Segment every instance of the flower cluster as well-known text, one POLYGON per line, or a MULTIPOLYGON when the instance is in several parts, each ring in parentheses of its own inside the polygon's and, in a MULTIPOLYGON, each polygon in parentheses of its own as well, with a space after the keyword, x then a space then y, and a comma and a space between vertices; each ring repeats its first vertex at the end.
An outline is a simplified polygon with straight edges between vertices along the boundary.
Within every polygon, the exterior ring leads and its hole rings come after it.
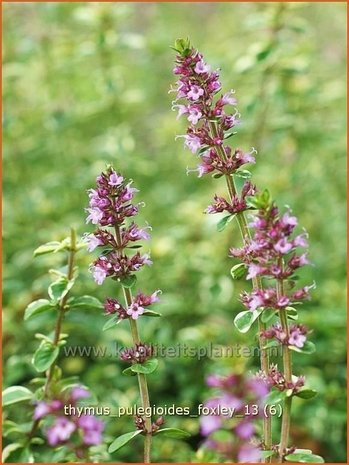
POLYGON ((217 195, 217 193, 214 197, 214 203, 208 206, 205 212, 209 214, 221 213, 225 211, 231 214, 235 214, 247 210, 248 206, 247 207, 246 197, 253 196, 256 192, 256 188, 250 181, 246 181, 243 186, 241 192, 240 197, 237 195, 233 197, 232 201, 228 201, 224 198, 217 195))
POLYGON ((131 348, 125 348, 120 354, 120 360, 127 362, 139 363, 143 363, 150 358, 153 354, 153 348, 145 343, 140 342, 135 344, 135 346, 131 348))
POLYGON ((216 97, 221 89, 218 72, 212 70, 205 62, 202 55, 188 44, 185 52, 181 51, 176 57, 176 65, 173 71, 179 78, 176 83, 176 87, 170 90, 176 93, 176 98, 172 105, 173 110, 178 110, 178 117, 185 115, 190 123, 186 134, 178 137, 184 137, 186 146, 194 154, 199 152, 200 162, 196 170, 199 177, 214 172, 230 175, 246 163, 255 163, 254 149, 248 154, 239 149, 232 151, 230 147, 224 144, 224 140, 233 133, 227 133, 239 123, 239 115, 236 108, 233 113, 225 107, 235 106, 237 102, 233 90, 216 97), (215 125, 213 130, 212 123, 215 125))
POLYGON ((229 459, 236 459, 240 462, 255 462, 260 460, 260 449, 257 443, 255 426, 252 421, 257 416, 245 414, 250 405, 259 406, 263 404, 263 400, 269 391, 268 385, 265 380, 259 377, 247 377, 243 375, 220 376, 212 375, 207 378, 206 382, 208 386, 216 389, 216 395, 205 402, 204 406, 210 409, 216 410, 217 414, 205 415, 200 417, 201 434, 207 437, 204 445, 209 448, 214 449, 219 453, 229 459), (215 432, 223 427, 232 433, 231 439, 228 443, 222 441, 215 437, 215 432), (226 413, 221 413, 230 409, 233 409, 234 414, 226 413))
POLYGON ((126 183, 123 177, 115 171, 112 167, 108 167, 107 171, 96 178, 96 189, 89 189, 89 206, 86 210, 88 214, 86 222, 91 222, 96 225, 114 227, 115 235, 110 231, 99 228, 93 233, 86 236, 88 250, 92 251, 97 248, 103 248, 102 255, 93 262, 90 269, 97 284, 101 285, 108 276, 116 279, 125 277, 140 270, 141 266, 153 264, 148 254, 142 255, 138 252, 129 257, 124 251, 130 244, 140 240, 149 240, 148 227, 144 229, 139 228, 134 221, 127 227, 124 223, 125 219, 137 215, 140 203, 136 204, 131 202, 137 189, 131 187, 132 181, 126 183))
MULTIPOLYGON (((278 208, 273 204, 268 204, 258 210, 253 220, 249 225, 255 233, 251 241, 246 241, 246 244, 241 249, 231 248, 229 253, 233 257, 242 258, 246 264, 248 269, 247 279, 251 279, 257 276, 266 276, 281 280, 289 279, 294 273, 296 269, 308 264, 307 253, 297 253, 298 248, 307 248, 306 234, 304 233, 295 236, 292 234, 298 222, 296 217, 291 215, 287 210, 281 217, 278 208)), ((304 298, 308 295, 306 289, 304 292, 304 298)))
POLYGON ((104 305, 106 315, 114 314, 118 314, 118 317, 120 320, 128 318, 136 319, 145 312, 145 307, 147 307, 158 301, 159 301, 158 294, 162 291, 158 290, 150 295, 146 295, 139 291, 136 296, 132 299, 132 303, 125 309, 117 299, 107 298, 104 305))
POLYGON ((83 450, 90 446, 99 445, 102 441, 102 433, 104 426, 102 421, 91 415, 84 415, 78 416, 70 415, 66 415, 64 411, 64 405, 76 406, 76 402, 82 398, 90 397, 90 393, 83 387, 77 386, 71 390, 67 396, 49 401, 40 401, 36 404, 33 417, 34 421, 45 419, 46 426, 45 433, 49 445, 54 447, 66 444, 74 445, 74 449, 77 455, 81 457, 83 450))
POLYGON ((259 372, 256 377, 265 382, 269 388, 274 387, 280 391, 292 390, 292 393, 296 393, 305 385, 305 380, 304 376, 295 377, 297 376, 292 376, 292 381, 287 381, 284 376, 284 374, 279 371, 276 364, 271 364, 267 376, 263 372, 259 372))
POLYGON ((261 331, 261 335, 266 339, 272 339, 274 338, 282 344, 296 347, 301 348, 303 347, 306 340, 306 336, 308 333, 308 329, 304 325, 300 324, 294 324, 289 327, 289 334, 287 334, 279 323, 273 325, 269 328, 261 331))

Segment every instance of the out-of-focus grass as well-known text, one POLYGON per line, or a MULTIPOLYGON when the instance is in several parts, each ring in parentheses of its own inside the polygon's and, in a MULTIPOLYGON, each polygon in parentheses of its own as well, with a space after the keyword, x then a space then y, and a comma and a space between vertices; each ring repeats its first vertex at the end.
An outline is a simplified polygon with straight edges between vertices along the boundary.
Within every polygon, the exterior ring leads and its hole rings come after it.
MULTIPOLYGON (((298 446, 310 447, 330 461, 345 461, 345 276, 345 5, 341 3, 291 3, 283 4, 223 3, 181 4, 159 3, 134 4, 122 3, 32 3, 4 5, 4 118, 3 122, 4 204, 4 261, 5 385, 27 382, 33 375, 29 360, 36 346, 32 334, 51 325, 44 317, 25 325, 22 321, 24 307, 34 298, 42 296, 48 279, 46 269, 53 266, 52 257, 32 259, 32 252, 40 243, 66 236, 71 225, 81 233, 92 228, 85 226, 86 191, 106 162, 111 162, 142 190, 138 197, 147 203, 140 216, 154 226, 150 247, 155 265, 140 277, 146 291, 163 289, 162 320, 151 321, 142 327, 144 338, 169 345, 179 342, 204 346, 209 340, 219 344, 255 343, 236 333, 231 321, 240 308, 237 295, 242 285, 232 283, 228 273, 231 263, 226 250, 239 237, 236 227, 217 234, 214 219, 201 214, 215 191, 225 192, 221 181, 185 176, 186 165, 195 166, 196 161, 174 137, 185 130, 185 121, 177 122, 175 114, 170 111, 172 94, 168 94, 174 57, 169 47, 178 36, 189 36, 214 67, 220 67, 224 89, 236 88, 243 123, 234 142, 245 149, 255 145, 259 153, 253 172, 258 187, 268 186, 280 205, 289 204, 310 235, 312 267, 302 274, 305 283, 316 279, 317 287, 313 300, 300 311, 302 320, 313 329, 312 339, 318 345, 315 356, 294 356, 297 373, 304 373, 320 394, 313 401, 295 403, 293 439, 298 446)), ((204 377, 208 372, 258 366, 258 360, 222 360, 179 358, 163 360, 159 371, 149 380, 153 403, 195 406, 205 398, 204 377)), ((67 373, 78 374, 95 391, 101 404, 120 405, 132 404, 137 396, 136 385, 120 376, 121 364, 112 358, 62 358, 61 364, 67 373)), ((102 333, 103 317, 95 314, 70 314, 65 325, 71 332, 70 344, 112 345, 115 340, 127 343, 127 330, 102 333)), ((155 449, 154 460, 191 461, 199 442, 197 420, 169 417, 168 424, 190 430, 195 437, 186 445, 162 440, 155 449)), ((80 258, 81 273, 80 290, 104 299, 106 291, 115 294, 112 284, 97 288, 86 271, 91 258, 86 254, 80 258)), ((130 418, 107 422, 107 435, 114 436, 132 427, 130 418)), ((135 460, 136 451, 127 447, 109 460, 135 460)))

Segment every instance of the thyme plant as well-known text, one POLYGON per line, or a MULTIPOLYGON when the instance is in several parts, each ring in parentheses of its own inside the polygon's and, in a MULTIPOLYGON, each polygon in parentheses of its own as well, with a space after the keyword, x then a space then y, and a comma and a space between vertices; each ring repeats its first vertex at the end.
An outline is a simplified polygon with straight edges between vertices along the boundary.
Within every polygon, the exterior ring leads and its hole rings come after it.
MULTIPOLYGON (((245 333, 253 327, 254 322, 258 323, 257 336, 259 340, 261 369, 257 377, 264 382, 270 392, 265 401, 269 409, 263 409, 263 432, 259 447, 261 460, 269 462, 273 459, 306 462, 323 461, 321 457, 314 455, 310 450, 298 450, 289 444, 292 398, 296 396, 307 399, 312 397, 317 393, 305 386, 305 377, 293 375, 292 351, 308 354, 313 352, 315 345, 306 339, 308 330, 304 325, 293 322, 299 318, 295 306, 309 297, 309 291, 314 285, 300 288, 296 286, 296 271, 309 263, 306 252, 301 251, 308 246, 306 233, 293 234, 298 222, 288 209, 282 215, 266 188, 260 192, 250 180, 251 174, 243 165, 255 163, 255 149, 246 152, 238 148, 232 149, 226 141, 236 134, 235 128, 239 123, 240 113, 234 108, 237 103, 234 90, 221 94, 222 87, 218 71, 213 69, 206 63, 202 54, 192 47, 189 40, 179 39, 175 42, 176 60, 173 72, 178 78, 175 87, 169 91, 177 93, 172 108, 187 118, 189 125, 184 136, 185 145, 193 154, 197 154, 199 161, 196 171, 199 177, 210 174, 215 178, 224 178, 228 194, 227 198, 215 194, 213 203, 205 210, 207 214, 226 213, 216 226, 220 232, 235 218, 239 226, 243 245, 230 249, 230 256, 240 261, 231 268, 233 279, 245 277, 252 282, 252 290, 241 294, 241 302, 247 308, 235 316, 234 323, 239 332, 245 333), (276 441, 272 439, 272 418, 275 405, 281 405, 282 413, 281 431, 276 441), (268 348, 279 344, 282 349, 283 372, 269 359, 268 348), (246 212, 253 212, 251 222, 247 219, 246 212), (242 178, 243 184, 240 189, 236 188, 242 178)), ((254 433, 245 438, 250 440, 254 433)))

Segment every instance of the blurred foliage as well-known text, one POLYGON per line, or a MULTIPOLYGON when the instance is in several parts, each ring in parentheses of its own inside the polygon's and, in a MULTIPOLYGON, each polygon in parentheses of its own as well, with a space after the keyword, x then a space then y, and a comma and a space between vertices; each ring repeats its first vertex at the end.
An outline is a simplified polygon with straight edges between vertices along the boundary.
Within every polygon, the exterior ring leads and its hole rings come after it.
MULTIPOLYGON (((52 328, 52 321, 44 315, 24 325, 23 310, 30 301, 43 296, 47 281, 46 269, 56 265, 50 256, 33 259, 32 252, 41 243, 62 238, 71 225, 81 233, 92 228, 85 226, 86 191, 106 162, 111 162, 141 189, 139 199, 146 201, 140 217, 154 226, 150 247, 155 265, 140 276, 144 292, 162 288, 161 320, 149 318, 141 328, 145 340, 170 345, 180 342, 200 347, 209 343, 254 345, 256 340, 237 333, 231 321, 241 307, 237 295, 244 285, 232 283, 227 249, 239 239, 236 225, 217 234, 214 217, 201 214, 216 190, 224 194, 224 181, 185 175, 186 165, 195 165, 195 160, 174 137, 185 130, 185 121, 178 122, 170 110, 173 54, 169 47, 178 36, 189 37, 214 67, 220 67, 224 89, 236 88, 243 123, 233 141, 245 149, 255 146, 258 150, 258 164, 252 169, 257 186, 268 186, 280 205, 289 204, 309 233, 313 265, 301 277, 305 284, 315 279, 318 286, 313 299, 301 311, 301 319, 314 330, 311 338, 318 345, 315 356, 294 355, 296 373, 304 373, 319 395, 310 402, 294 401, 292 442, 324 456, 327 462, 345 461, 346 378, 345 247, 345 3, 307 3, 28 3, 4 5, 4 118, 3 122, 4 204, 4 384, 25 384, 34 374, 29 362, 36 345, 33 335, 41 327, 52 328)), ((193 408, 205 398, 204 377, 210 372, 258 368, 258 358, 200 359, 180 357, 164 359, 155 375, 149 378, 152 402, 158 405, 174 404, 193 408)), ((100 405, 132 405, 137 399, 137 385, 120 375, 122 366, 114 357, 67 357, 60 362, 67 375, 78 375, 96 394, 100 405)), ((77 312, 68 316, 64 328, 71 334, 69 344, 107 346, 130 343, 127 327, 102 333, 103 315, 77 312)), ((186 443, 161 439, 154 448, 154 460, 202 461, 202 451, 194 455, 201 441, 196 418, 168 417, 167 426, 186 428, 193 435, 186 443)), ((82 276, 76 294, 91 294, 101 299, 117 292, 111 283, 97 288, 87 270, 91 255, 79 258, 82 276)), ((131 418, 107 419, 107 440, 132 429, 131 418)), ((102 461, 134 461, 142 454, 140 441, 102 461)), ((28 420, 30 413, 18 408, 12 415, 28 420)))

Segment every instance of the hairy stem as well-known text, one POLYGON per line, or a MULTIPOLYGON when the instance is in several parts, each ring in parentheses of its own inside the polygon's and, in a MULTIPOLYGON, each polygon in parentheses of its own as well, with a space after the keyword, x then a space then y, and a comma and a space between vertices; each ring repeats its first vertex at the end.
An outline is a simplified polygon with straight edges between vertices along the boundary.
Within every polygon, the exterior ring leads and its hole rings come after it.
MULTIPOLYGON (((145 425, 144 454, 144 463, 151 463, 151 452, 152 430, 152 425, 151 418, 147 416, 145 419, 145 425)), ((149 410, 150 404, 148 388, 147 382, 146 375, 141 373, 137 373, 138 382, 142 405, 143 408, 149 410)), ((133 343, 136 344, 140 342, 140 339, 138 329, 137 322, 131 318, 129 320, 133 343)), ((128 307, 132 304, 132 291, 128 288, 122 287, 124 296, 125 302, 128 307)), ((115 235, 117 244, 120 252, 122 247, 122 243, 120 229, 116 224, 115 229, 115 235)))
MULTIPOLYGON (((291 414, 292 396, 285 398, 283 410, 281 429, 281 435, 279 449, 279 456, 282 463, 284 460, 285 451, 288 445, 289 434, 290 430, 291 414)), ((283 367, 285 379, 287 383, 292 383, 292 361, 291 352, 288 345, 283 345, 283 367)), ((289 336, 289 330, 287 318, 287 313, 285 309, 281 309, 280 312, 280 322, 283 330, 287 336, 287 339, 289 336)), ((283 279, 277 281, 277 297, 279 298, 284 294, 284 290, 283 279)), ((282 262, 280 259, 279 265, 282 271, 282 262)))
MULTIPOLYGON (((266 450, 270 450, 272 445, 271 417, 263 416, 263 442, 266 450)), ((251 240, 251 235, 244 212, 239 212, 236 216, 239 226, 243 242, 247 242, 251 240)), ((269 370, 269 359, 267 349, 264 348, 266 339, 259 335, 259 341, 261 365, 261 369, 266 375, 269 370)), ((236 187, 232 176, 226 174, 225 178, 230 198, 232 201, 237 194, 236 187)), ((210 128, 213 138, 217 138, 218 136, 217 126, 215 122, 211 120, 210 124, 210 128)), ((262 285, 259 277, 252 278, 253 289, 262 289, 262 285)), ((226 156, 224 149, 222 145, 217 145, 216 149, 219 155, 225 160, 226 156)), ((261 316, 258 320, 259 333, 267 327, 261 320, 261 316)), ((271 458, 266 458, 264 462, 270 462, 271 458)))

